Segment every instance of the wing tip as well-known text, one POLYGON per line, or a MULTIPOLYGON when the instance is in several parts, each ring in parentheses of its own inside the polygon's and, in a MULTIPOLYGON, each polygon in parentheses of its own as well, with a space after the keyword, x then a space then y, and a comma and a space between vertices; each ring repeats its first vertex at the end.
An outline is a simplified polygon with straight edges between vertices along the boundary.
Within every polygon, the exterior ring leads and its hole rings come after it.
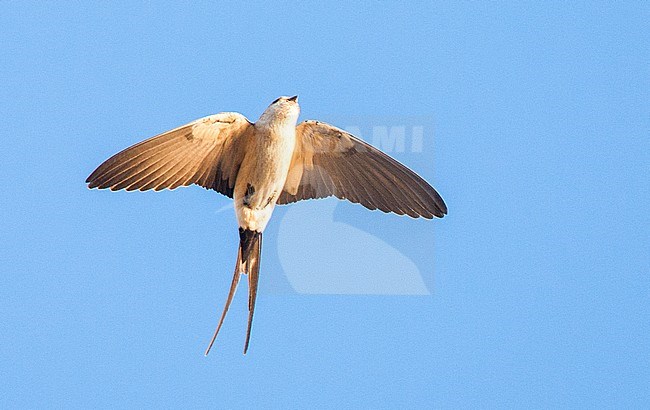
POLYGON ((96 188, 98 189, 102 189, 101 184, 95 179, 91 179, 90 177, 85 180, 85 184, 87 185, 87 188, 91 190, 96 188))
POLYGON ((445 203, 440 196, 440 200, 439 203, 436 203, 439 213, 435 215, 438 216, 436 217, 442 218, 448 214, 448 209, 445 203))

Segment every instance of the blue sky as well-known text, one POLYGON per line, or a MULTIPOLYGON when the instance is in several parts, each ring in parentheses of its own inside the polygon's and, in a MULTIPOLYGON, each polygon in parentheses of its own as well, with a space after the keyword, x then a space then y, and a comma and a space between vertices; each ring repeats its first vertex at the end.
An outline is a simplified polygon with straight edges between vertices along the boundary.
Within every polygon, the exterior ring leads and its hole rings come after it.
POLYGON ((288 407, 446 408, 473 407, 647 407, 650 401, 649 212, 650 131, 649 8, 646 3, 464 3, 452 6, 445 2, 271 5, 146 3, 2 2, 0 9, 0 114, 4 120, 0 158, 0 335, 1 407, 288 407), (357 205, 316 200, 278 209, 265 235, 259 298, 249 354, 242 356, 245 328, 245 285, 237 295, 216 346, 208 359, 202 355, 228 291, 237 244, 236 222, 225 197, 196 187, 161 193, 115 193, 86 189, 84 179, 99 163, 126 146, 199 117, 221 111, 239 111, 254 120, 276 96, 299 94, 303 119, 314 118, 340 125, 424 126, 422 149, 391 153, 430 181, 447 201, 450 215, 442 220, 425 221, 368 211, 357 205), (328 243, 354 278, 364 278, 359 292, 316 292, 330 286, 327 261, 304 233, 328 243), (364 282, 379 286, 403 272, 418 280, 425 295, 365 294, 364 282), (404 270, 376 261, 393 253, 404 270), (292 255, 307 263, 311 252, 315 264, 302 270, 292 255))

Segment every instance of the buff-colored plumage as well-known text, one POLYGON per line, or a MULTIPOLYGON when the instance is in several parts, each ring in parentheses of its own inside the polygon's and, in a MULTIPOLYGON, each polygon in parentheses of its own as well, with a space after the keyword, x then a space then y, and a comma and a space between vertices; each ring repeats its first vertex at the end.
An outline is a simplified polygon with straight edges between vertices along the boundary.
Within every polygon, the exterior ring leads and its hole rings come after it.
POLYGON ((270 105, 254 125, 241 114, 229 112, 208 116, 139 143, 118 153, 100 165, 86 180, 90 188, 118 190, 151 190, 172 189, 193 184, 217 191, 233 199, 240 230, 240 245, 231 288, 217 328, 207 350, 207 355, 220 329, 242 273, 249 277, 249 318, 244 354, 248 348, 259 275, 262 234, 277 204, 287 204, 301 200, 333 196, 386 212, 425 218, 442 217, 447 213, 446 205, 436 190, 417 174, 386 154, 342 130, 319 121, 306 121, 296 126, 300 108, 295 97, 280 97, 270 105))

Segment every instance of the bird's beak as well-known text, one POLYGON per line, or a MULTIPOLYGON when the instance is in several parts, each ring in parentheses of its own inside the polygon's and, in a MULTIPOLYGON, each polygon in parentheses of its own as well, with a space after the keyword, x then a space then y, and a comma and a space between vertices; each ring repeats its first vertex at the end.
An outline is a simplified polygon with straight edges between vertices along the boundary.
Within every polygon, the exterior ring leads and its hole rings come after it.
POLYGON ((288 101, 297 102, 298 96, 296 95, 294 96, 293 96, 287 99, 288 101))

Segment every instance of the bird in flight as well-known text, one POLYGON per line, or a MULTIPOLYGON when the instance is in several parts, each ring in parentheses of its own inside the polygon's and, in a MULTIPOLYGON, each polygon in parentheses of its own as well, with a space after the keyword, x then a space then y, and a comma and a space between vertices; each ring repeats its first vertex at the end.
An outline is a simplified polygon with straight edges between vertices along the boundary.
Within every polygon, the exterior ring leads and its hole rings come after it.
POLYGON ((417 174, 388 155, 343 130, 322 122, 310 120, 297 124, 300 111, 297 96, 279 98, 272 102, 254 124, 240 113, 224 112, 199 119, 136 144, 114 155, 99 166, 85 181, 90 188, 133 191, 172 189, 193 184, 214 190, 233 199, 238 223, 240 240, 231 287, 217 327, 204 354, 208 354, 221 328, 242 274, 248 276, 248 324, 243 354, 248 350, 259 276, 262 234, 276 206, 309 199, 333 196, 362 205, 369 209, 423 218, 443 217, 448 209, 437 191, 417 174))

